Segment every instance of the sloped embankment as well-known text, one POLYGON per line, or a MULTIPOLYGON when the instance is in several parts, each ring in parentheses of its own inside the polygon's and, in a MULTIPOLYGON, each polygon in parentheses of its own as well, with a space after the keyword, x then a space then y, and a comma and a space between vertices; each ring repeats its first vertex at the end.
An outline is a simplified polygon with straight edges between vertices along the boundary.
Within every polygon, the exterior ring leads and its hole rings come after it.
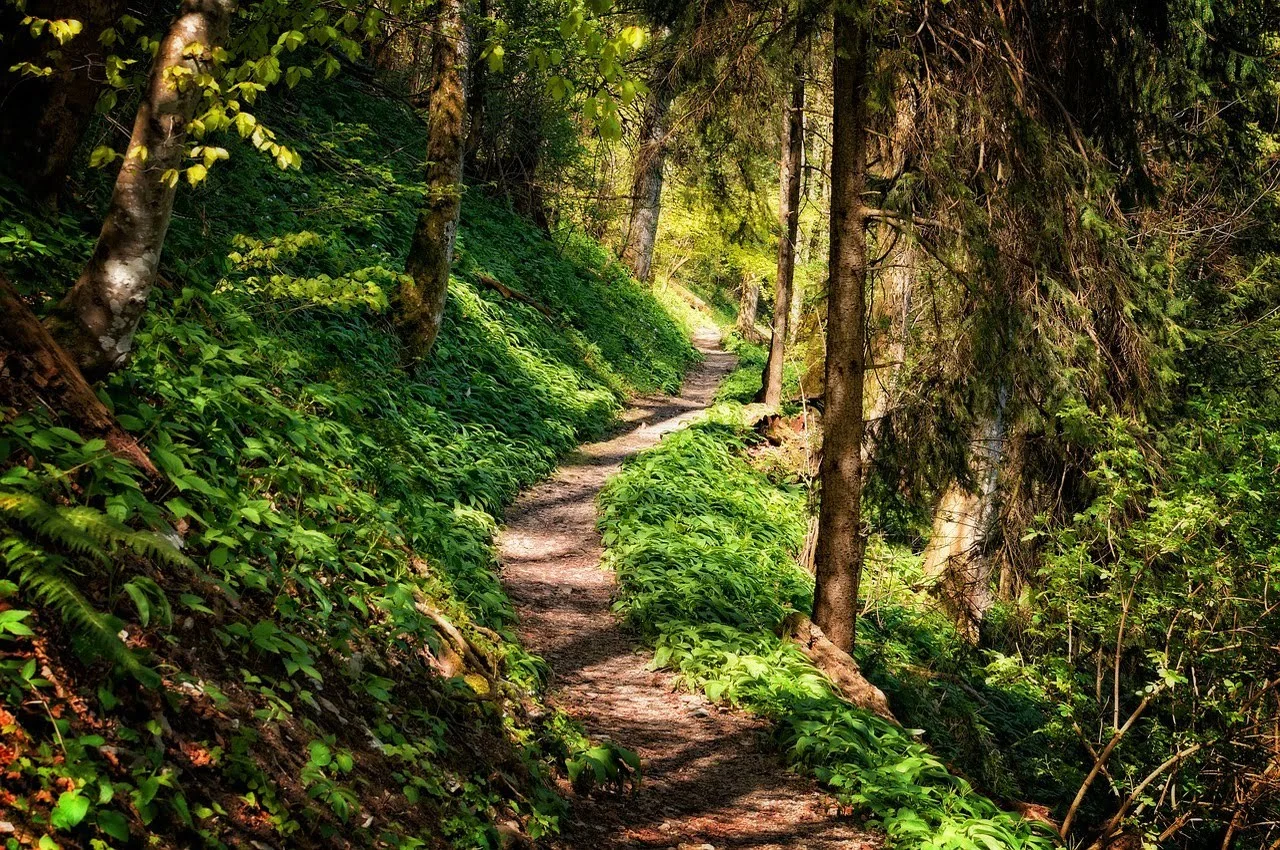
MULTIPOLYGON (((6 418, 0 433, 0 772, 0 829, 22 846, 497 847, 501 830, 537 835, 553 829, 563 808, 550 783, 588 745, 576 727, 538 701, 546 667, 514 641, 511 607, 495 576, 492 540, 497 517, 517 491, 548 473, 561 453, 606 428, 628 392, 674 388, 696 356, 680 327, 598 247, 574 236, 558 244, 474 192, 467 196, 451 305, 431 362, 406 372, 386 313, 417 203, 421 127, 402 109, 335 86, 273 110, 282 139, 303 153, 302 172, 279 173, 244 149, 181 200, 154 309, 137 340, 135 362, 103 390, 126 428, 138 434, 165 475, 159 487, 146 487, 128 466, 37 412, 6 418), (501 294, 486 277, 522 293, 546 310, 501 294)), ((0 263, 34 302, 59 294, 89 249, 93 210, 46 220, 28 215, 25 200, 4 188, 0 208, 7 235, 0 263)))

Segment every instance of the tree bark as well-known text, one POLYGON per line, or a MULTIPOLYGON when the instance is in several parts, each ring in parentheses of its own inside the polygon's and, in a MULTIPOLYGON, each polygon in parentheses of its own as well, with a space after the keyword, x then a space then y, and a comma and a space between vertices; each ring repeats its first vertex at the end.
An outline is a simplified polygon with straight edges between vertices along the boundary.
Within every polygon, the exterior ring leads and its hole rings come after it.
MULTIPOLYGON (((464 167, 473 169, 484 140, 487 102, 488 98, 488 60, 482 56, 484 39, 483 32, 476 35, 476 44, 469 44, 470 58, 470 74, 466 91, 466 106, 467 128, 464 152, 464 167)), ((488 0, 479 0, 477 10, 480 17, 493 21, 495 16, 488 0)))
POLYGON ((88 377, 96 377, 121 365, 127 356, 158 272, 159 260, 170 221, 176 186, 163 180, 166 173, 180 168, 186 156, 187 127, 201 99, 202 90, 187 77, 174 76, 184 71, 193 74, 208 73, 214 62, 211 51, 225 42, 235 5, 231 0, 185 0, 159 47, 95 250, 76 284, 61 301, 51 319, 50 328, 88 377))
POLYGON ((762 387, 755 400, 776 408, 781 401, 783 369, 792 305, 804 143, 805 80, 803 64, 798 61, 794 64, 790 107, 783 125, 780 182, 779 220, 781 235, 778 246, 778 258, 770 349, 763 372, 762 387))
POLYGON ((75 0, 68 2, 35 1, 27 5, 27 14, 39 18, 80 21, 82 31, 62 46, 47 34, 34 40, 21 24, 22 14, 6 8, 0 52, 0 150, 4 150, 4 169, 34 200, 45 206, 54 206, 73 163, 75 154, 94 111, 105 77, 104 67, 107 51, 98 40, 105 29, 115 25, 128 8, 124 0, 75 0), (23 61, 52 69, 50 76, 24 76, 9 69, 23 61))
POLYGON ((467 102, 466 89, 469 52, 462 0, 441 0, 434 34, 431 64, 432 78, 428 107, 429 120, 426 175, 427 190, 406 263, 407 280, 398 289, 396 322, 412 358, 425 357, 434 343, 443 318, 460 210, 467 102))
POLYGON ((1001 390, 995 414, 982 423, 973 453, 972 472, 978 486, 975 493, 954 480, 947 488, 935 511, 931 536, 924 555, 924 575, 934 582, 933 591, 963 637, 970 643, 977 643, 982 622, 994 602, 991 561, 984 549, 996 514, 998 480, 1005 441, 1004 394, 1001 390))
POLYGON ((812 622, 802 614, 793 612, 786 616, 778 628, 780 635, 796 643, 801 650, 831 681, 840 695, 853 705, 876 714, 895 725, 901 725, 892 712, 885 694, 863 676, 855 660, 845 651, 839 648, 812 622))
POLYGON ((831 194, 829 279, 823 457, 820 470, 821 496, 815 570, 814 621, 838 649, 851 652, 854 642, 858 589, 865 546, 861 520, 864 354, 865 295, 867 251, 862 195, 865 184, 867 55, 867 35, 850 10, 837 6, 834 27, 832 190, 831 194))
POLYGON ((660 214, 667 140, 668 122, 674 91, 670 79, 672 68, 665 63, 649 87, 650 92, 641 126, 640 143, 635 161, 632 190, 632 207, 622 259, 639 282, 648 283, 652 278, 652 263, 660 214))
POLYGON ((898 375, 905 360, 908 318, 917 257, 915 245, 907 234, 885 233, 886 226, 881 224, 881 239, 887 239, 892 246, 887 252, 882 269, 873 282, 869 348, 870 362, 867 369, 865 390, 868 434, 863 446, 863 461, 866 466, 873 462, 880 424, 890 411, 896 399, 898 375))
MULTIPOLYGON (((864 387, 867 429, 862 448, 864 473, 873 462, 884 419, 896 401, 898 376, 905 359, 912 290, 919 256, 912 236, 882 218, 877 228, 876 251, 885 255, 872 281, 868 348, 869 360, 864 387)), ((877 176, 887 180, 895 180, 906 164, 905 150, 909 136, 914 128, 915 114, 904 86, 899 86, 899 95, 896 99, 893 128, 877 141, 879 149, 877 176)))
POLYGON ((121 428, 111 413, 97 397, 66 350, 57 343, 4 276, 0 274, 0 405, 21 411, 42 404, 86 438, 103 438, 108 449, 131 463, 151 478, 158 478, 160 474, 135 439, 121 428))
POLYGON ((760 290, 759 281, 752 274, 744 274, 740 284, 740 293, 739 308, 737 320, 737 332, 746 340, 753 342, 761 342, 762 336, 756 328, 760 290))

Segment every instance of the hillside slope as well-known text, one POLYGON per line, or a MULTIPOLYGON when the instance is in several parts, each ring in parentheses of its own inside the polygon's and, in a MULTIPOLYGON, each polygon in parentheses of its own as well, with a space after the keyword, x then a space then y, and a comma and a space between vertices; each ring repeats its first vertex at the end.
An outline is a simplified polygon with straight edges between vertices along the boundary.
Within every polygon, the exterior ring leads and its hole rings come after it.
MULTIPOLYGON (((0 772, 0 829, 18 846, 495 847, 514 831, 535 836, 554 828, 564 805, 551 788, 568 763, 622 759, 615 747, 591 748, 576 727, 538 701, 546 667, 514 643, 511 607, 493 573, 492 536, 504 506, 570 447, 605 430, 628 392, 674 388, 696 356, 681 326, 596 245, 565 233, 552 240, 474 190, 467 195, 449 311, 430 363, 406 372, 386 312, 419 201, 421 128, 412 114, 339 84, 272 107, 282 139, 304 155, 304 170, 282 174, 244 148, 180 198, 152 311, 137 339, 135 361, 103 389, 123 424, 139 435, 167 480, 148 489, 130 467, 38 412, 6 417, 0 435, 0 772), (481 283, 489 276, 539 302, 550 316, 481 283)), ((0 263, 35 303, 61 294, 90 248, 99 179, 89 175, 83 209, 51 219, 34 217, 11 187, 0 190, 0 263)))

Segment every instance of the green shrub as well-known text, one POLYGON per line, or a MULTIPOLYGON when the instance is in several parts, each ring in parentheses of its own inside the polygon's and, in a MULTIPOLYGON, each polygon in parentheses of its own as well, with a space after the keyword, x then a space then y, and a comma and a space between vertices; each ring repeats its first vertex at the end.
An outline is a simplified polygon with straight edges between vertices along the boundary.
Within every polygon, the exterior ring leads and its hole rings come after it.
POLYGON ((601 494, 606 562, 617 571, 622 591, 619 607, 655 644, 655 665, 673 667, 689 685, 773 720, 778 744, 794 764, 804 767, 886 833, 893 847, 962 850, 976 848, 1049 848, 1056 844, 1047 829, 1004 812, 960 778, 913 735, 843 701, 796 647, 773 634, 785 612, 810 608, 811 584, 793 561, 804 535, 803 493, 775 485, 741 458, 743 429, 733 427, 734 413, 731 407, 706 422, 669 436, 661 445, 632 460, 601 494))

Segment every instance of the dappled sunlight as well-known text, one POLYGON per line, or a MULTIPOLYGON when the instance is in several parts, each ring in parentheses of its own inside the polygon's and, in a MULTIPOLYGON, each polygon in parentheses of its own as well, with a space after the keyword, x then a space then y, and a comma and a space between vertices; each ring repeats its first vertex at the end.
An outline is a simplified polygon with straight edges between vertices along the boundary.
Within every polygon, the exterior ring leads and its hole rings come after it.
POLYGON ((949 771, 943 762, 904 730, 843 701, 797 647, 773 633, 787 610, 809 610, 809 580, 793 562, 805 534, 801 496, 778 488, 731 451, 724 441, 725 426, 713 424, 688 429, 626 467, 602 495, 606 562, 619 573, 623 612, 655 642, 655 664, 672 668, 688 684, 714 699, 751 710, 774 723, 774 737, 791 762, 813 773, 855 811, 878 822, 899 847, 962 848, 987 837, 1006 848, 1047 848, 1054 844, 1042 828, 1004 812, 949 771))

